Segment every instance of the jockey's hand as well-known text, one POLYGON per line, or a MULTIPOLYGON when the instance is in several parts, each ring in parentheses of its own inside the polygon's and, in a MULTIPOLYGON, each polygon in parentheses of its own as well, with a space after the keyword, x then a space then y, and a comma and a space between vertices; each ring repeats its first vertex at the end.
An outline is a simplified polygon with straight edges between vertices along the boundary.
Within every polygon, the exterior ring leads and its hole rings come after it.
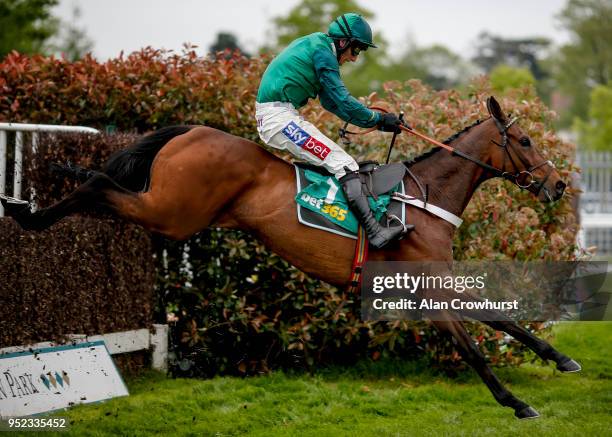
POLYGON ((402 123, 401 121, 395 113, 384 113, 381 118, 378 124, 378 129, 384 132, 393 132, 397 133, 401 132, 400 126, 402 123))

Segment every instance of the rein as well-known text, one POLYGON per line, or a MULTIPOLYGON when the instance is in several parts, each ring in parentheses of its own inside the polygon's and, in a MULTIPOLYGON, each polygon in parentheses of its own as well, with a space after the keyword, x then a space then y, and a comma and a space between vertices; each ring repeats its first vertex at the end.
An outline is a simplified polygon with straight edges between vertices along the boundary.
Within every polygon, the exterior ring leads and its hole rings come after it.
MULTIPOLYGON (((415 130, 403 122, 399 127, 401 130, 418 137, 434 145, 445 149, 453 154, 470 161, 499 177, 509 180, 522 189, 528 189, 533 186, 538 189, 533 193, 537 196, 544 187, 545 184, 552 172, 556 167, 549 159, 530 167, 518 156, 519 159, 526 169, 520 171, 510 152, 509 142, 507 134, 508 129, 518 120, 518 117, 514 117, 505 125, 493 117, 498 130, 502 137, 502 142, 501 144, 492 139, 490 141, 505 150, 503 167, 505 167, 506 156, 508 157, 516 172, 512 173, 500 169, 484 162, 461 151, 456 148, 433 139, 415 130), (550 168, 543 181, 537 181, 532 172, 547 164, 550 168)), ((345 126, 340 129, 340 136, 346 144, 351 143, 346 134, 363 135, 372 132, 378 128, 376 127, 369 128, 359 132, 352 132, 347 130, 348 122, 346 122, 345 126)), ((383 108, 375 107, 371 107, 370 109, 386 112, 383 108)), ((550 200, 552 200, 548 190, 544 189, 545 193, 550 200)), ((393 140, 389 152, 389 157, 393 146, 393 140)))

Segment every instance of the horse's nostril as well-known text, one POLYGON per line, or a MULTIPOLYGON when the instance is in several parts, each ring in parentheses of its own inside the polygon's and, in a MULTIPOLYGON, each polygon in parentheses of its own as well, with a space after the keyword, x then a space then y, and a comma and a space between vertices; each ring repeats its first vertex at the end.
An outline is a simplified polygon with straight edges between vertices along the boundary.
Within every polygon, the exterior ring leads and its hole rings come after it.
POLYGON ((566 185, 563 181, 559 180, 556 184, 556 188, 558 192, 563 192, 565 190, 566 186, 566 185))

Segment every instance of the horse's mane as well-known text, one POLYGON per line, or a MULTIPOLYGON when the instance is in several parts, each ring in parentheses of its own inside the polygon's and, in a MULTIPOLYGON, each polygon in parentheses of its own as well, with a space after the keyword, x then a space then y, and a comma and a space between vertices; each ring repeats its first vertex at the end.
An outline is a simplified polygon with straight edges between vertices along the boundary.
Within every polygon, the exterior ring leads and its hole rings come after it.
MULTIPOLYGON (((434 148, 414 158, 410 161, 405 161, 404 164, 407 165, 412 165, 419 162, 429 158, 436 153, 443 149, 440 147, 434 147, 434 148)), ((485 120, 478 119, 475 122, 452 135, 442 142, 445 144, 449 144, 454 141, 458 138, 463 134, 472 128, 480 124, 485 120)))

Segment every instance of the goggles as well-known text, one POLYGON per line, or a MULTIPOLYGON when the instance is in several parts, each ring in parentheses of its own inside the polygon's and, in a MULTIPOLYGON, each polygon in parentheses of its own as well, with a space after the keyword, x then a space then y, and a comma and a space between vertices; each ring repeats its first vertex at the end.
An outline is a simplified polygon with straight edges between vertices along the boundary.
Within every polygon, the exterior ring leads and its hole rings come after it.
POLYGON ((363 51, 367 50, 367 46, 361 45, 362 44, 358 44, 356 45, 352 45, 351 48, 351 52, 353 56, 357 56, 363 51))

